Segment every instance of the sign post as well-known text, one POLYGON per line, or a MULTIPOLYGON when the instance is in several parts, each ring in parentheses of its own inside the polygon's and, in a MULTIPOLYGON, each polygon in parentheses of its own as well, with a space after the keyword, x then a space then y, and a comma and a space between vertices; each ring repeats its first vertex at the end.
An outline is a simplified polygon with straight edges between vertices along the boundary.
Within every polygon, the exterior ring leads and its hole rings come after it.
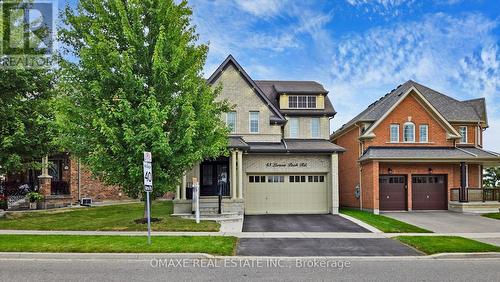
POLYGON ((150 199, 150 192, 152 192, 153 185, 152 166, 152 157, 151 152, 144 152, 143 171, 144 169, 144 189, 146 193, 147 216, 148 234, 148 244, 151 244, 151 222, 150 199))
POLYGON ((195 213, 196 223, 200 223, 200 211, 199 204, 200 206, 199 197, 199 184, 197 178, 192 178, 193 190, 193 199, 195 203, 195 213))

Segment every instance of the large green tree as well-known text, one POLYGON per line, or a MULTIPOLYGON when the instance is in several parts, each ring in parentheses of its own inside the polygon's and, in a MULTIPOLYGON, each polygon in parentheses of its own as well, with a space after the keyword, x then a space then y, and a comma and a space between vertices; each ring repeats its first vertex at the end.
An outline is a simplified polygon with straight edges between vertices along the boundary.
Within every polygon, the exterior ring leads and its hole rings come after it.
MULTIPOLYGON (((28 2, 19 0, 2 3, 4 10, 0 15, 0 35, 3 54, 0 59, 0 175, 19 172, 29 168, 40 167, 41 157, 55 150, 55 144, 54 139, 57 135, 54 125, 54 109, 52 105, 54 78, 53 70, 27 67, 21 64, 15 66, 3 63, 8 62, 8 57, 3 55, 14 55, 18 58, 44 54, 45 48, 18 48, 26 45, 25 39, 27 30, 22 12, 28 2), (9 8, 17 8, 16 12, 9 8)), ((35 37, 30 37, 30 44, 36 45, 41 42, 35 37)), ((47 35, 48 28, 43 26, 39 29, 42 33, 36 35, 47 35)))
POLYGON ((69 27, 61 31, 60 38, 66 47, 65 52, 71 53, 77 59, 62 61, 60 109, 58 120, 63 130, 63 144, 86 164, 94 174, 107 183, 121 186, 130 197, 138 197, 143 189, 142 165, 143 151, 151 151, 153 155, 153 171, 155 191, 160 194, 175 187, 184 171, 198 161, 224 154, 227 146, 227 129, 220 119, 221 114, 228 110, 227 103, 215 101, 219 91, 210 87, 202 76, 202 70, 205 63, 208 47, 197 43, 198 37, 190 21, 191 10, 185 0, 178 4, 171 0, 80 0, 77 10, 65 9, 65 23, 69 27))
POLYGON ((485 187, 489 187, 491 188, 500 186, 500 167, 489 167, 485 169, 483 177, 483 180, 485 187))

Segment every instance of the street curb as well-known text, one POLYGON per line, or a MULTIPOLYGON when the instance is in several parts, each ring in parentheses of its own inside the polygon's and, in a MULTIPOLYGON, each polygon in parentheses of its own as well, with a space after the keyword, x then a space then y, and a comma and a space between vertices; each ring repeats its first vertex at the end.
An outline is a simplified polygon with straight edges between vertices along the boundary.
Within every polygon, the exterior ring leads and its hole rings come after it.
POLYGON ((351 221, 356 224, 374 233, 383 233, 382 231, 364 222, 353 217, 349 216, 345 214, 339 213, 339 216, 351 221))
POLYGON ((500 252, 476 253, 444 253, 424 256, 303 256, 295 257, 273 256, 218 256, 202 253, 43 253, 21 252, 0 252, 0 260, 128 260, 147 261, 165 259, 192 259, 241 260, 281 260, 285 261, 306 260, 375 260, 379 261, 404 260, 455 260, 488 259, 500 259, 500 252))

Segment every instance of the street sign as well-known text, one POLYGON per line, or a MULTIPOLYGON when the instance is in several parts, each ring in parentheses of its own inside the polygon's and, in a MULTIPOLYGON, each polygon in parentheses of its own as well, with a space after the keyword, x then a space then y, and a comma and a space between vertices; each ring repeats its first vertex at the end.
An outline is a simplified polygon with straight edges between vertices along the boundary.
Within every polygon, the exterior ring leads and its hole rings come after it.
POLYGON ((144 152, 144 161, 147 162, 152 162, 152 156, 151 152, 144 152))
POLYGON ((144 161, 143 163, 144 177, 144 186, 152 186, 153 184, 152 168, 152 164, 153 163, 144 161))
POLYGON ((147 218, 148 230, 148 244, 151 244, 151 222, 150 199, 150 192, 152 192, 153 186, 152 163, 152 156, 151 152, 144 152, 143 170, 144 174, 144 190, 146 193, 147 218))

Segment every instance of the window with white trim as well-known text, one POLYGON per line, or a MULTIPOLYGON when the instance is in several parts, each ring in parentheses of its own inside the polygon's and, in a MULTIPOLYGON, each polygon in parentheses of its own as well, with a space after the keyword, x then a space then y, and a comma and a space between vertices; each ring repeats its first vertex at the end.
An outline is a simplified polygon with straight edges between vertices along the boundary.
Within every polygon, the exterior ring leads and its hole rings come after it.
POLYGON ((251 111, 249 114, 249 128, 250 133, 258 133, 259 131, 259 112, 257 111, 251 111))
POLYGON ((236 132, 236 112, 234 111, 232 111, 227 113, 226 123, 230 131, 230 133, 232 133, 236 132))
POLYGON ((299 136, 299 122, 298 118, 290 118, 289 121, 290 130, 289 135, 290 138, 298 138, 299 136))
POLYGON ((311 108, 316 108, 317 97, 315 96, 290 95, 288 98, 288 104, 289 108, 304 108, 302 109, 311 108))
POLYGON ((428 141, 428 126, 427 124, 423 124, 419 126, 419 141, 422 143, 427 143, 428 141))
POLYGON ((408 122, 404 124, 403 131, 403 142, 415 142, 415 127, 414 123, 410 122, 408 122))
POLYGON ((461 138, 460 143, 467 143, 468 138, 467 134, 468 134, 467 130, 467 126, 460 126, 459 129, 459 133, 461 134, 461 138))
POLYGON ((399 124, 391 124, 390 127, 390 142, 394 143, 398 143, 399 141, 399 124))
POLYGON ((314 138, 319 138, 320 136, 320 119, 318 118, 311 118, 311 137, 314 138))

